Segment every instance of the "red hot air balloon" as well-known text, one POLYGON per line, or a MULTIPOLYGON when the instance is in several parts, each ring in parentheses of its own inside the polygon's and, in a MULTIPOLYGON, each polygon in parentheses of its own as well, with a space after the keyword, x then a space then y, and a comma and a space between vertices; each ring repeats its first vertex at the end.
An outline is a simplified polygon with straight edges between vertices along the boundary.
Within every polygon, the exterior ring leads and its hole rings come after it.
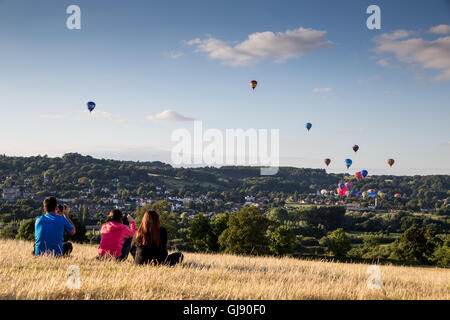
POLYGON ((331 163, 331 159, 327 158, 324 160, 324 162, 326 165, 327 166, 331 163))
POLYGON ((393 159, 388 159, 387 162, 388 163, 391 168, 392 166, 395 162, 395 160, 393 159))
POLYGON ((359 146, 357 145, 355 145, 351 148, 355 151, 353 152, 357 152, 359 150, 359 146))
POLYGON ((253 90, 257 87, 258 82, 256 80, 252 80, 251 82, 250 80, 250 86, 251 86, 253 90))
POLYGON ((362 177, 362 173, 360 172, 355 172, 355 174, 354 175, 357 180, 360 180, 362 177))

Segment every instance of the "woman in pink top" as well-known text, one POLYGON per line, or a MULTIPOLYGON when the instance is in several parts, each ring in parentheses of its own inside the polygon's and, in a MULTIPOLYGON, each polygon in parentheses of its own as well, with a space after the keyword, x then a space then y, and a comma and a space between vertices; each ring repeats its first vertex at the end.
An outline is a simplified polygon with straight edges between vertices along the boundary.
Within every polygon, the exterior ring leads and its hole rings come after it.
POLYGON ((118 209, 113 209, 110 213, 105 224, 103 224, 100 230, 101 236, 101 240, 100 245, 98 249, 98 257, 101 258, 106 255, 111 256, 117 259, 121 258, 123 244, 126 238, 132 238, 136 231, 136 227, 135 223, 133 219, 130 215, 127 216, 130 226, 130 228, 122 223, 123 217, 122 212, 118 209))

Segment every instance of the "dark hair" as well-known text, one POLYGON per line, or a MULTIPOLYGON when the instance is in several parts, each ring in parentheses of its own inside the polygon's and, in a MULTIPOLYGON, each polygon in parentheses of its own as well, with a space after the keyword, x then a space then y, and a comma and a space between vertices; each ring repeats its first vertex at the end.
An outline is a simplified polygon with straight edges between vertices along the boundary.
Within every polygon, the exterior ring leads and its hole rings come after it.
POLYGON ((122 223, 123 224, 127 226, 131 225, 130 224, 128 218, 126 214, 123 214, 122 223))
POLYGON ((108 217, 107 218, 106 222, 114 221, 115 222, 122 222, 123 215, 121 211, 122 210, 116 209, 112 209, 114 210, 111 210, 108 217))
POLYGON ((51 196, 50 197, 46 197, 43 202, 44 211, 47 212, 54 212, 56 209, 57 204, 57 200, 55 197, 51 196))

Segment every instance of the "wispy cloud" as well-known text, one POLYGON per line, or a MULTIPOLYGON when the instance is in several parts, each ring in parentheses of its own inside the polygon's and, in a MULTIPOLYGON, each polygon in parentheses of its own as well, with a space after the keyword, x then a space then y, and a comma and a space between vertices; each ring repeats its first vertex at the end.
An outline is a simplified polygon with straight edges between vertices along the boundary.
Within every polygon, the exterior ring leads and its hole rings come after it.
POLYGON ((338 134, 349 134, 360 133, 364 132, 364 129, 363 128, 359 128, 357 129, 353 129, 341 130, 335 132, 338 134))
POLYGON ((441 143, 442 146, 446 146, 450 147, 450 141, 445 142, 441 143))
POLYGON ((327 92, 331 92, 332 90, 332 88, 315 88, 314 87, 313 92, 318 93, 327 92))
POLYGON ((181 52, 170 51, 168 54, 170 58, 175 59, 175 60, 180 58, 185 54, 181 52))
POLYGON ((450 34, 450 25, 446 25, 443 24, 436 26, 429 29, 428 32, 434 34, 439 34, 441 35, 450 34))
POLYGON ((377 62, 377 64, 384 67, 388 67, 389 65, 389 63, 387 59, 379 59, 377 62))
POLYGON ((177 122, 188 121, 192 121, 195 119, 187 117, 186 117, 175 111, 171 109, 169 109, 155 115, 151 115, 147 117, 148 120, 155 121, 170 121, 177 122))
POLYGON ((325 40, 327 32, 307 28, 299 27, 298 29, 275 33, 270 31, 262 32, 257 32, 249 35, 245 41, 232 45, 227 41, 213 38, 201 39, 199 38, 183 42, 187 45, 192 46, 196 46, 196 52, 206 52, 211 59, 221 60, 226 64, 237 66, 244 66, 253 64, 265 59, 271 59, 277 63, 282 63, 289 59, 297 58, 305 53, 320 49, 327 48, 333 45, 333 42, 325 40))
MULTIPOLYGON (((417 32, 402 30, 398 30, 391 33, 386 34, 373 38, 376 45, 373 50, 379 54, 391 54, 400 62, 417 66, 424 70, 431 69, 436 70, 440 73, 433 77, 433 81, 445 81, 450 80, 450 36, 446 37, 442 37, 429 41, 419 37, 409 38, 417 32)), ((384 66, 388 65, 386 59, 380 59, 377 63, 384 66)), ((444 28, 437 26, 438 30, 442 33, 444 28)))
POLYGON ((61 119, 65 119, 66 117, 67 116, 56 114, 42 114, 41 113, 40 118, 47 119, 56 119, 54 120, 61 119))
POLYGON ((117 123, 125 123, 138 122, 138 121, 126 118, 119 115, 108 112, 102 111, 94 111, 88 115, 95 118, 100 118, 107 119, 111 120, 117 123))

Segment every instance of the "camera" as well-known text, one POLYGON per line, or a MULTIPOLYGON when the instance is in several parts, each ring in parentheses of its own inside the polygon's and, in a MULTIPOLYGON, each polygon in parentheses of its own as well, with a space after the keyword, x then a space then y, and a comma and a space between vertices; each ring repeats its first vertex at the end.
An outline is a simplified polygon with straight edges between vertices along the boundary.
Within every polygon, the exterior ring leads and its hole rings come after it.
POLYGON ((129 226, 129 221, 127 215, 128 214, 123 214, 122 220, 122 224, 129 226))

